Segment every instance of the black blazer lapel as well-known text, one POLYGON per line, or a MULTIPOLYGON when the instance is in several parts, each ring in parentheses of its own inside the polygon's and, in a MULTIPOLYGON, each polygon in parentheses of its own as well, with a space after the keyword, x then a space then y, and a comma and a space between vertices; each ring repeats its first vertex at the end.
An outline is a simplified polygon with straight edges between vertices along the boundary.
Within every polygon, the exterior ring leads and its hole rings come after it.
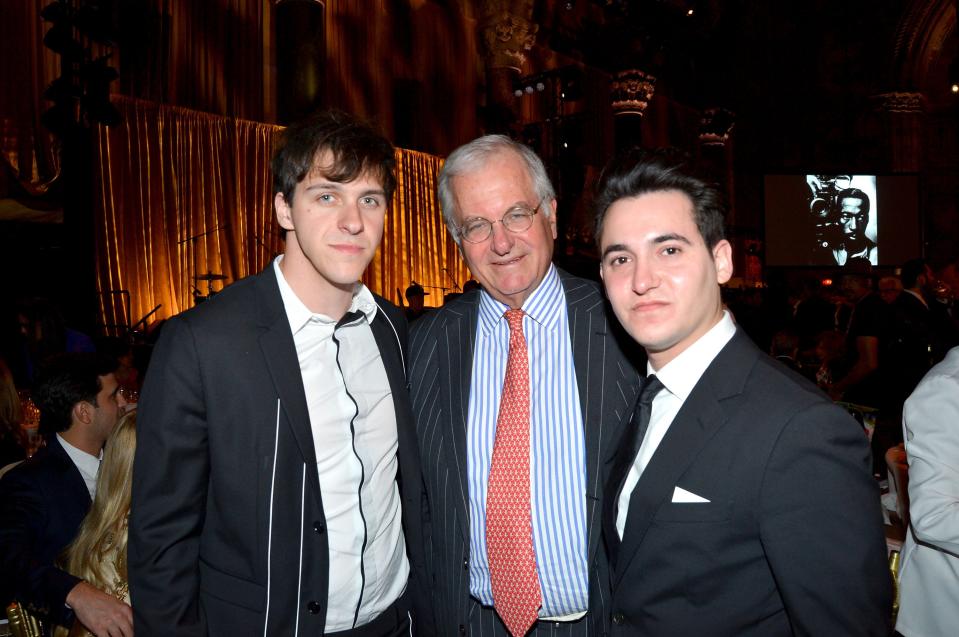
MULTIPOLYGON (((730 417, 723 405, 723 400, 743 392, 745 380, 759 352, 740 330, 711 363, 677 414, 631 494, 624 536, 617 553, 614 568, 614 586, 618 585, 627 564, 636 553, 657 511, 663 503, 670 501, 677 482, 702 449, 730 417)), ((607 532, 615 534, 615 520, 607 516, 607 532)), ((610 493, 609 497, 619 497, 610 493)))
POLYGON ((300 452, 307 467, 308 483, 317 500, 317 505, 322 508, 316 458, 310 419, 295 345, 274 272, 272 264, 257 276, 256 287, 258 322, 263 330, 259 339, 261 350, 272 378, 275 390, 300 452))

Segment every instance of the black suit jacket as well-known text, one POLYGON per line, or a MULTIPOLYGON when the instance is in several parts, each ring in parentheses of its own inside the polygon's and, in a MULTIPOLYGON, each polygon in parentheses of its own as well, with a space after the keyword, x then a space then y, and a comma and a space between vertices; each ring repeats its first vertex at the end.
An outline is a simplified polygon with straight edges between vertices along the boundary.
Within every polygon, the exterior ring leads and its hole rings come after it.
MULTIPOLYGON (((480 291, 470 292, 418 320, 411 332, 411 391, 427 492, 430 519, 427 555, 428 569, 433 579, 432 597, 438 635, 459 635, 471 630, 473 635, 506 634, 505 628, 492 608, 481 606, 469 592, 469 527, 467 475, 467 424, 469 396, 480 291)), ((588 557, 590 568, 590 611, 584 620, 567 624, 537 623, 535 633, 572 635, 601 634, 608 619, 608 563, 601 539, 602 459, 619 436, 619 423, 633 405, 640 377, 619 346, 620 339, 607 320, 607 308, 596 284, 559 271, 566 296, 573 356, 585 431, 587 481, 586 506, 588 557)))
POLYGON ((40 449, 33 457, 12 469, 0 479, 0 578, 3 582, 3 607, 14 597, 31 612, 54 623, 70 625, 73 615, 65 606, 66 595, 81 580, 55 567, 54 563, 74 537, 91 504, 91 500, 83 478, 55 435, 50 435, 46 447, 40 449))
MULTIPOLYGON (((322 634, 325 626, 329 563, 327 535, 311 425, 295 346, 272 265, 261 273, 238 282, 206 303, 169 321, 159 341, 146 378, 138 411, 138 445, 134 468, 129 548, 130 584, 137 636, 265 634, 275 635, 322 634)), ((422 485, 405 375, 406 323, 398 309, 377 297, 378 309, 371 328, 389 378, 396 415, 403 522, 411 568, 409 593, 416 599, 423 568, 421 530, 422 485)))
MULTIPOLYGON (((604 511, 604 530, 613 560, 612 635, 665 636, 889 635, 891 594, 878 489, 871 475, 868 445, 860 425, 806 381, 761 353, 741 330, 714 359, 681 408, 632 493, 622 543, 616 533, 614 507, 619 494, 608 488, 604 511), (708 503, 673 503, 676 486, 707 499, 708 503)), ((611 475, 610 484, 620 484, 628 462, 611 475)))

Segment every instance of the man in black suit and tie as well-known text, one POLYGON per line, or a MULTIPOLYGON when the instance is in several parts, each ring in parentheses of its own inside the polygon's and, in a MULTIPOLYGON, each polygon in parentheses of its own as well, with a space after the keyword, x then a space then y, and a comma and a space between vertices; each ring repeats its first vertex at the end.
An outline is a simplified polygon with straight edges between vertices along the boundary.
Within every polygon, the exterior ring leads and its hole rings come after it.
POLYGON ((434 581, 432 592, 437 632, 441 635, 600 635, 608 622, 608 565, 601 539, 601 460, 618 436, 618 423, 634 402, 640 377, 619 347, 597 284, 568 275, 551 264, 556 228, 556 198, 541 160, 528 148, 502 136, 484 136, 450 154, 440 176, 439 191, 445 222, 482 290, 471 291, 418 320, 411 333, 411 392, 430 511, 427 563, 434 581))
POLYGON ((399 310, 358 282, 382 238, 385 214, 395 186, 393 147, 365 124, 343 113, 320 113, 287 128, 273 160, 276 216, 285 236, 285 252, 261 273, 238 282, 205 303, 169 321, 156 347, 140 400, 129 541, 129 577, 137 635, 338 635, 342 637, 386 637, 421 628, 409 614, 422 584, 422 484, 405 376, 406 323, 399 310))
POLYGON ((867 438, 854 420, 803 379, 760 352, 724 311, 719 288, 733 273, 731 246, 724 238, 722 201, 717 189, 698 177, 681 156, 633 151, 613 161, 604 171, 596 204, 602 278, 617 318, 648 354, 647 380, 624 438, 614 448, 604 506, 604 531, 612 563, 612 635, 661 636, 889 635, 891 597, 878 490, 870 473, 867 438))
POLYGON ((76 618, 95 634, 132 635, 132 611, 128 605, 57 567, 56 561, 75 536, 91 504, 104 443, 116 425, 120 411, 125 406, 114 372, 118 364, 109 357, 90 353, 69 353, 56 356, 41 365, 34 383, 34 399, 41 412, 40 428, 47 443, 31 458, 9 471, 0 481, 0 572, 4 581, 1 603, 5 608, 11 596, 50 628, 55 624, 70 627, 76 618))

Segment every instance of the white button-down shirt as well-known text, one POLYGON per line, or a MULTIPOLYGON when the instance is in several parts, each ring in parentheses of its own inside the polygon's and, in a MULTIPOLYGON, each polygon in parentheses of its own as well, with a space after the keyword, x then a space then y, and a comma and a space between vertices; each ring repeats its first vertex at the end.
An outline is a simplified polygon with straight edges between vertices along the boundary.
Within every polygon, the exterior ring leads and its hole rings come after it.
POLYGON ((61 436, 57 433, 57 439, 82 476, 90 496, 91 500, 94 498, 100 461, 102 457, 102 449, 99 456, 94 456, 77 448, 69 443, 61 436))
POLYGON ((310 311, 298 298, 279 270, 280 256, 273 263, 298 356, 310 418, 329 544, 329 583, 325 632, 337 632, 370 623, 404 592, 409 572, 401 520, 401 502, 396 481, 398 437, 392 395, 386 371, 370 327, 378 308, 370 290, 358 282, 346 317, 340 321, 310 311))

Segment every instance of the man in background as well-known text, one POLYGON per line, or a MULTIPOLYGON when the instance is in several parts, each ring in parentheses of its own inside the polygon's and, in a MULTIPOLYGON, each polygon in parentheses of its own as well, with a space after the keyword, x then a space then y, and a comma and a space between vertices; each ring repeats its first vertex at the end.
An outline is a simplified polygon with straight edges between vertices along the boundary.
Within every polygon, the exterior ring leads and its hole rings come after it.
POLYGON ((129 606, 57 567, 55 562, 75 536, 92 502, 103 445, 116 425, 120 411, 125 407, 114 372, 117 362, 105 356, 89 353, 70 353, 54 356, 40 367, 34 383, 34 400, 41 412, 40 429, 47 443, 31 458, 11 470, 0 479, 0 568, 5 584, 3 606, 14 599, 46 623, 70 627, 76 619, 95 634, 133 636, 133 616, 129 606))

